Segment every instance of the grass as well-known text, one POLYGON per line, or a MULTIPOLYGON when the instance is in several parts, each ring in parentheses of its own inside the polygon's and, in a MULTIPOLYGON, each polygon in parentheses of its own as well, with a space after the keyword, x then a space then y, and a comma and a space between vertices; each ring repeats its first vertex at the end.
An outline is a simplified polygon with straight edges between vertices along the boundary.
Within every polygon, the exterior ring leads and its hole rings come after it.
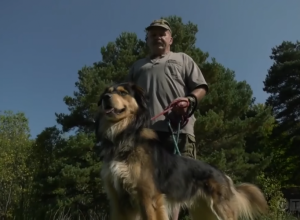
MULTIPOLYGON (((108 216, 105 214, 100 214, 94 211, 90 211, 87 215, 82 213, 81 211, 77 211, 76 214, 71 212, 71 211, 64 208, 63 208, 49 214, 49 217, 45 218, 48 220, 109 220, 108 216)), ((281 213, 273 213, 269 215, 271 216, 266 217, 262 217, 256 220, 299 220, 300 218, 300 217, 295 217, 291 215, 293 214, 280 212, 281 213)), ((39 220, 36 218, 27 218, 23 220, 39 220)), ((188 217, 183 217, 185 218, 180 218, 180 220, 190 220, 190 218, 188 217)))

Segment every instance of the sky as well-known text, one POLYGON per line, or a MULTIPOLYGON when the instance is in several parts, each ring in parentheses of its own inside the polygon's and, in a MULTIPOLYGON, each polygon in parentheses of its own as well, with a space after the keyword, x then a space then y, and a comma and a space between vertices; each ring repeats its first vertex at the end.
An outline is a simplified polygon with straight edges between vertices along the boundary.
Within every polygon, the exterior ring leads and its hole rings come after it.
POLYGON ((184 23, 190 21, 198 25, 197 46, 226 67, 234 70, 238 81, 245 80, 250 84, 257 101, 261 103, 266 100, 267 94, 263 92, 263 82, 272 63, 270 59, 271 49, 284 41, 293 41, 300 40, 300 0, 226 0, 185 0, 154 0, 150 1, 138 0, 112 0, 108 1, 94 0, 0 0, 0 111, 9 110, 16 112, 24 112, 28 118, 32 137, 36 137, 44 128, 57 125, 55 113, 68 113, 67 107, 63 101, 64 96, 73 94, 76 90, 75 83, 78 79, 78 70, 85 66, 90 66, 95 62, 101 60, 100 48, 109 42, 114 40, 123 32, 134 32, 143 40, 145 27, 157 18, 173 15, 182 17, 184 23))

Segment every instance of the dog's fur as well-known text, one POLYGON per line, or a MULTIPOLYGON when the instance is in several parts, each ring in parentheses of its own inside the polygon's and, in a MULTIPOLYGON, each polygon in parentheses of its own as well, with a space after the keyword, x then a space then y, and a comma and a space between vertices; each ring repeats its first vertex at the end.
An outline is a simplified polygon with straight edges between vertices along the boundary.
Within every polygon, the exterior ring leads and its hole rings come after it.
POLYGON ((267 203, 261 191, 254 185, 245 183, 235 187, 230 178, 219 170, 201 161, 168 153, 159 141, 155 132, 149 128, 150 116, 148 110, 146 95, 142 89, 131 83, 123 83, 107 88, 100 97, 99 110, 96 121, 96 133, 103 162, 101 175, 110 203, 111 210, 110 214, 112 220, 134 220, 138 219, 151 220, 168 220, 173 208, 178 205, 187 208, 192 220, 236 220, 241 217, 252 219, 266 212, 268 208, 267 203))

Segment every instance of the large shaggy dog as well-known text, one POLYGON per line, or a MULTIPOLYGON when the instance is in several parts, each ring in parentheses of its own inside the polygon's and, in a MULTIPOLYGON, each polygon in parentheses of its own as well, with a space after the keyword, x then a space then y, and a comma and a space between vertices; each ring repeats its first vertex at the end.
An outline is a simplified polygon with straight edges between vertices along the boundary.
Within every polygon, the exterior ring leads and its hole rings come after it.
POLYGON ((110 214, 112 220, 133 220, 137 219, 150 220, 168 220, 175 204, 188 209, 192 220, 237 220, 238 218, 253 219, 267 210, 267 204, 263 194, 256 186, 249 184, 234 185, 231 179, 219 170, 201 161, 172 154, 165 151, 154 131, 149 128, 150 116, 147 108, 147 99, 142 89, 133 84, 123 83, 107 88, 101 96, 99 103, 99 111, 96 122, 96 135, 99 141, 98 143, 103 161, 101 175, 110 203, 111 210, 110 214))

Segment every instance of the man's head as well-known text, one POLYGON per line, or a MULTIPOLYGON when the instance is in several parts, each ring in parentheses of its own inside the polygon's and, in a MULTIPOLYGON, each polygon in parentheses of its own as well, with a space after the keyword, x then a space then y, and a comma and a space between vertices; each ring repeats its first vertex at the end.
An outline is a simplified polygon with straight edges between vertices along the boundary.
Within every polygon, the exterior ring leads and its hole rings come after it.
POLYGON ((166 20, 162 19, 161 19, 153 21, 146 29, 147 33, 146 41, 147 39, 147 44, 149 47, 151 51, 152 55, 161 55, 166 53, 170 51, 170 47, 173 43, 172 32, 169 24, 166 20))

